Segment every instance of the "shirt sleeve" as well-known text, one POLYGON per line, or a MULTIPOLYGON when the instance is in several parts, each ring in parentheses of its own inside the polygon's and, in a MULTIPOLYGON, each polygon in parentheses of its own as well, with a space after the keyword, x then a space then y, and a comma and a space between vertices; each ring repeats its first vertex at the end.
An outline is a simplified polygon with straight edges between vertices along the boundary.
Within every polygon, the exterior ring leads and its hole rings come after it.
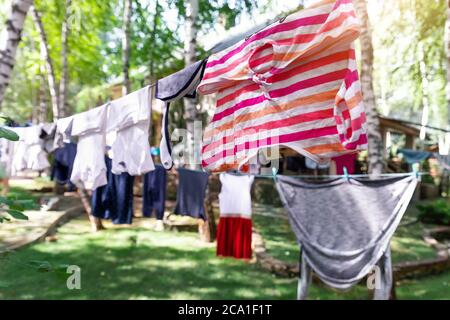
MULTIPOLYGON (((355 60, 352 57, 349 61, 349 65, 347 74, 335 99, 334 114, 338 132, 342 145, 348 150, 355 150, 367 143, 366 130, 366 119, 358 72, 355 60)), ((352 48, 351 52, 354 57, 354 50, 352 48)))

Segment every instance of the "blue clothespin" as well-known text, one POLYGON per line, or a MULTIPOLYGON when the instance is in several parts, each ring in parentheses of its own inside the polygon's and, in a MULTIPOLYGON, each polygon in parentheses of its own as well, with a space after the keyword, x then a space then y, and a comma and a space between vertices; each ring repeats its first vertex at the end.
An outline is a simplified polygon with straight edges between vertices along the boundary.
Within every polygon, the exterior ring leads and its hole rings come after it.
POLYGON ((343 168, 344 176, 344 177, 348 182, 349 180, 349 176, 348 171, 345 165, 343 168))

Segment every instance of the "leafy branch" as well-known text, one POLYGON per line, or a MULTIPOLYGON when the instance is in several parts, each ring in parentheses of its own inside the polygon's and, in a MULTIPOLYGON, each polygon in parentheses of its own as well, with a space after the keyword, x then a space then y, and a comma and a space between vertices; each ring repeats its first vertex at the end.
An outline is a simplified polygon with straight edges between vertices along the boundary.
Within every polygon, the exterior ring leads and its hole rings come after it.
MULTIPOLYGON (((12 217, 13 218, 19 220, 28 220, 28 218, 23 212, 26 210, 35 209, 36 205, 33 200, 21 200, 13 199, 10 197, 0 197, 0 224, 6 221, 10 221, 12 217)), ((12 141, 19 141, 19 136, 13 131, 4 127, 0 127, 0 138, 6 139, 12 141)), ((12 119, 4 116, 0 116, 1 119, 5 120, 6 123, 11 123, 12 119)))

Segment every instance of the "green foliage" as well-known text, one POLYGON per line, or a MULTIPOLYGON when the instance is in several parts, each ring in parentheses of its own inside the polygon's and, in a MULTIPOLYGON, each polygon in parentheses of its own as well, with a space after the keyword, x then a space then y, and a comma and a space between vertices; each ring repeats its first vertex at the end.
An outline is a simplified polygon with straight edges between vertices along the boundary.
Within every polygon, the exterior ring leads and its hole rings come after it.
POLYGON ((0 138, 2 138, 13 141, 17 141, 19 140, 19 136, 15 132, 3 127, 0 127, 0 138))
POLYGON ((170 29, 164 21, 164 14, 165 9, 162 4, 166 1, 159 0, 150 2, 145 5, 139 1, 135 3, 135 7, 132 26, 133 29, 131 43, 132 48, 131 63, 132 68, 137 68, 141 66, 146 66, 147 75, 154 80, 165 76, 175 71, 180 69, 183 65, 182 53, 183 43, 175 31, 170 29))
POLYGON ((442 0, 400 0, 379 2, 377 6, 380 10, 371 15, 374 32, 375 63, 374 68, 376 94, 379 102, 380 111, 385 115, 420 122, 423 108, 423 95, 427 95, 430 102, 430 124, 440 127, 447 127, 447 105, 445 99, 446 71, 444 44, 444 37, 446 14, 446 2, 442 0), (423 60, 426 67, 426 76, 430 87, 426 93, 423 87, 423 75, 420 69, 420 64, 423 60))
POLYGON ((32 210, 37 208, 36 203, 32 200, 24 200, 16 199, 12 197, 0 197, 0 223, 5 221, 9 221, 11 217, 18 220, 28 220, 28 218, 23 212, 27 210, 32 210))
MULTIPOLYGON (((123 1, 73 0, 70 11, 69 26, 70 26, 68 59, 69 73, 68 99, 70 108, 69 113, 79 112, 100 104, 111 98, 113 93, 112 86, 121 82, 122 72, 122 27, 123 1)), ((185 20, 185 1, 177 0, 149 0, 145 1, 133 1, 130 70, 133 90, 174 72, 184 67, 183 49, 185 40, 181 38, 185 20)), ((33 110, 40 104, 39 91, 43 82, 49 121, 51 118, 50 98, 46 78, 46 69, 40 55, 40 38, 30 14, 26 22, 10 86, 6 93, 3 110, 6 115, 13 116, 20 122, 30 121, 33 110)), ((65 0, 50 1, 35 0, 34 4, 42 16, 42 22, 48 39, 50 53, 55 71, 56 81, 60 82, 62 70, 62 26, 65 10, 65 0)), ((237 0, 232 8, 227 1, 213 0, 200 0, 198 24, 200 35, 205 34, 214 27, 219 18, 224 21, 226 29, 234 26, 240 14, 245 11, 250 12, 257 7, 257 0, 237 0)), ((205 55, 203 48, 198 49, 199 58, 205 55)))
MULTIPOLYGON (((119 0, 107 1, 73 0, 69 21, 70 28, 68 61, 69 67, 69 104, 72 108, 72 113, 77 101, 76 95, 84 88, 105 84, 120 73, 120 60, 119 49, 114 50, 109 47, 119 41, 116 32, 120 25, 120 20, 116 16, 119 0)), ((3 110, 6 115, 13 116, 19 121, 23 122, 31 119, 32 110, 39 105, 39 90, 42 76, 46 77, 46 71, 40 57, 40 39, 30 14, 25 25, 22 41, 20 45, 11 83, 6 93, 3 110)), ((42 15, 42 20, 49 44, 50 53, 55 70, 57 81, 61 79, 61 47, 62 26, 65 0, 52 1, 35 0, 34 4, 42 15)), ((49 89, 45 88, 49 120, 51 120, 49 89)), ((99 97, 92 97, 91 105, 97 101, 99 97)), ((47 88, 46 79, 44 83, 47 88)))
MULTIPOLYGON (((23 212, 23 211, 36 208, 35 204, 33 200, 24 200, 14 199, 11 197, 0 197, 0 223, 10 220, 10 217, 20 220, 28 220, 28 218, 23 212)), ((19 141, 19 136, 14 132, 5 128, 0 127, 0 139, 7 139, 13 141, 19 141)), ((9 121, 12 119, 2 116, 3 119, 9 121)))
POLYGON ((419 218, 422 222, 427 223, 450 225, 450 202, 446 200, 438 200, 428 204, 421 204, 416 207, 420 210, 419 218))

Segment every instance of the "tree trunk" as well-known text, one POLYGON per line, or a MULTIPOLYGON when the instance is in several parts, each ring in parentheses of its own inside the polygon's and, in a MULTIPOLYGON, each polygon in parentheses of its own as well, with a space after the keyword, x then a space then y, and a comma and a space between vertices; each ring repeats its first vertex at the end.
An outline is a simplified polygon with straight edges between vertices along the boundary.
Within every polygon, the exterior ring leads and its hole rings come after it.
POLYGON ((155 11, 153 19, 153 24, 151 32, 150 43, 151 44, 150 49, 150 58, 149 71, 150 83, 152 83, 156 80, 155 73, 155 65, 154 60, 155 56, 154 51, 154 44, 156 39, 157 27, 157 22, 160 17, 161 13, 161 10, 160 5, 158 0, 156 0, 155 7, 155 11))
POLYGON ((92 232, 97 232, 101 230, 104 230, 105 228, 102 223, 102 220, 92 215, 92 208, 90 202, 90 197, 87 191, 82 183, 81 183, 77 185, 78 195, 79 195, 86 213, 87 214, 91 224, 91 228, 92 232))
POLYGON ((37 9, 33 5, 32 10, 33 17, 35 24, 40 36, 42 53, 44 57, 47 71, 47 77, 50 95, 51 97, 52 103, 53 119, 56 120, 61 117, 60 113, 58 92, 53 64, 49 51, 48 43, 47 38, 42 22, 40 14, 37 9))
MULTIPOLYGON (((39 123, 40 115, 40 98, 41 84, 40 80, 41 78, 39 74, 33 79, 31 86, 32 106, 33 104, 32 115, 32 124, 35 125, 39 123), (37 82, 34 80, 38 80, 39 86, 37 90, 36 92, 35 89, 34 84, 37 82)), ((32 37, 30 37, 30 47, 31 51, 35 52, 37 48, 36 47, 36 43, 32 37)))
POLYGON ((207 216, 207 221, 200 221, 199 227, 199 231, 201 239, 205 242, 209 242, 210 243, 215 241, 217 232, 217 228, 215 219, 210 191, 208 186, 205 199, 204 204, 205 211, 207 216))
POLYGON ((9 17, 6 21, 6 25, 0 37, 0 108, 3 101, 5 92, 10 82, 11 75, 15 62, 17 48, 21 40, 21 36, 26 16, 33 0, 13 0, 9 17))
POLYGON ((422 107, 423 107, 421 123, 422 125, 420 131, 420 139, 425 141, 427 130, 427 126, 429 121, 430 109, 430 103, 429 96, 430 92, 428 76, 427 67, 425 60, 425 54, 423 44, 419 42, 419 64, 421 77, 422 97, 422 107))
POLYGON ((361 20, 361 34, 360 38, 361 46, 361 66, 361 84, 367 118, 368 132, 369 158, 368 157, 369 167, 369 173, 374 175, 381 174, 384 168, 383 159, 383 146, 378 115, 376 108, 376 103, 373 85, 373 68, 374 56, 370 23, 367 8, 366 0, 354 0, 356 10, 360 20, 361 20))
MULTIPOLYGON (((186 35, 184 52, 185 56, 185 62, 186 66, 190 65, 196 62, 197 32, 196 21, 198 14, 199 7, 198 6, 198 0, 190 0, 186 2, 186 11, 185 34, 186 35)), ((195 152, 194 129, 194 122, 200 118, 196 108, 196 102, 192 99, 184 99, 184 117, 186 121, 188 146, 187 162, 192 169, 198 169, 200 166, 200 162, 196 160, 196 153, 198 157, 198 152, 195 152)))
POLYGON ((39 74, 40 81, 39 96, 39 103, 38 110, 39 108, 38 115, 38 123, 43 123, 47 122, 47 98, 46 93, 45 72, 45 67, 41 65, 40 76, 39 74))
MULTIPOLYGON (((196 105, 196 101, 192 99, 184 99, 184 118, 186 122, 188 145, 187 159, 186 159, 188 166, 192 169, 200 169, 200 159, 201 137, 195 137, 193 133, 201 134, 201 129, 198 128, 198 124, 195 122, 200 120, 196 105)), ((185 43, 184 53, 185 55, 185 62, 186 66, 190 65, 196 62, 197 34, 197 28, 196 24, 199 8, 199 0, 186 0, 185 43)), ((199 226, 199 231, 201 239, 206 242, 210 242, 214 241, 216 232, 216 226, 212 208, 209 201, 209 195, 208 195, 205 205, 205 209, 207 217, 207 222, 200 221, 199 226)), ((207 189, 207 195, 210 192, 207 189)))
POLYGON ((447 121, 449 130, 450 128, 450 0, 448 0, 447 3, 447 15, 445 29, 445 46, 446 58, 447 78, 446 95, 448 114, 447 113, 448 119, 447 121))
POLYGON ((122 43, 122 51, 123 73, 123 77, 122 94, 125 95, 129 93, 131 85, 130 80, 129 74, 130 64, 130 49, 131 27, 132 5, 132 0, 124 0, 124 10, 123 27, 124 35, 122 43))
POLYGON ((61 54, 62 68, 62 72, 59 90, 60 96, 59 94, 60 117, 65 117, 68 113, 67 97, 68 75, 68 56, 69 52, 68 41, 70 33, 69 19, 72 1, 73 0, 66 0, 65 7, 65 11, 64 18, 62 26, 62 49, 61 54))

